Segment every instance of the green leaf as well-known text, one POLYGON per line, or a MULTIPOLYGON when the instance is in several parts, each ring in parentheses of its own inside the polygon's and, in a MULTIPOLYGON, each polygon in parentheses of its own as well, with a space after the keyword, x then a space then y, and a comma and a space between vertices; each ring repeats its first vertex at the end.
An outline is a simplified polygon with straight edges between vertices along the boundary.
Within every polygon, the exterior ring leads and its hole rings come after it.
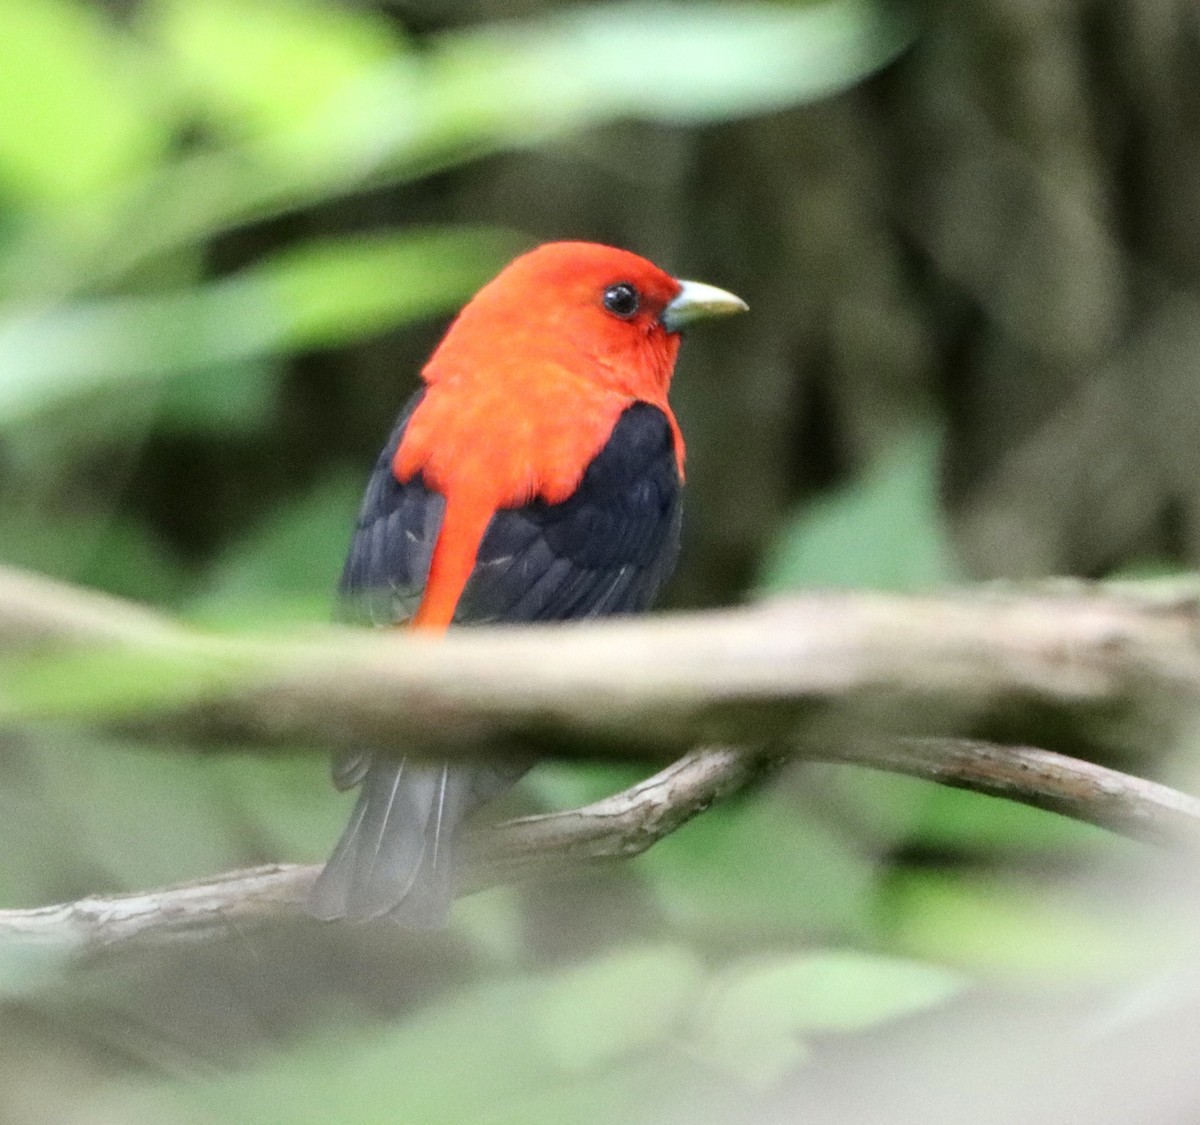
POLYGON ((119 179, 147 170, 165 145, 166 133, 155 109, 146 62, 138 57, 133 43, 103 21, 96 6, 57 0, 21 0, 0 5, 0 135, 0 180, 35 204, 73 204, 119 179))
POLYGON ((142 601, 165 603, 175 600, 184 582, 180 567, 146 526, 104 511, 34 510, 10 497, 0 499, 0 561, 63 579, 78 582, 142 601))
POLYGON ((522 782, 522 788, 533 797, 539 806, 552 810, 579 807, 609 796, 633 785, 648 776, 648 769, 644 766, 582 761, 566 762, 548 760, 540 763, 522 782))
POLYGON ((850 765, 810 763, 804 768, 808 792, 818 795, 813 800, 829 800, 851 820, 860 834, 866 832, 875 850, 892 851, 913 841, 926 848, 966 851, 974 856, 986 855, 1011 862, 1027 862, 1032 858, 1052 857, 1058 860, 1127 855, 1137 845, 1095 826, 1015 802, 912 778, 850 765))
POLYGON ((1139 846, 1097 826, 1015 802, 923 782, 914 782, 929 790, 929 795, 913 825, 913 837, 927 846, 1004 855, 1014 858, 1052 855, 1062 859, 1127 854, 1139 846))
POLYGON ((201 1076, 185 1086, 155 1086, 106 1106, 111 1119, 132 1122, 188 1119, 210 1112, 220 1121, 354 1122, 433 1121, 517 1122, 667 1120, 672 1105, 690 1104, 697 1087, 721 1096, 710 1072, 714 1062, 755 1083, 780 1074, 780 1045, 807 1034, 841 1033, 918 1012, 945 1001, 962 985, 958 976, 928 966, 858 954, 822 953, 744 963, 721 974, 705 993, 704 973, 692 953, 670 944, 612 952, 575 967, 480 984, 413 1015, 401 1024, 371 1031, 339 1030, 295 1044, 287 1052, 262 1056, 236 1072, 201 1076), (774 1053, 769 1072, 747 1053, 760 1050, 774 1053))
POLYGON ((523 239, 507 231, 482 228, 452 228, 443 230, 410 230, 398 235, 316 240, 282 252, 242 276, 263 289, 263 299, 279 314, 282 330, 278 344, 288 348, 331 346, 450 308, 464 301, 522 247, 523 239))
POLYGON ((834 827, 813 822, 778 795, 760 793, 724 804, 693 820, 633 862, 636 869, 647 881, 674 927, 690 927, 731 940, 795 939, 798 933, 863 932, 873 906, 877 870, 871 858, 855 851, 834 827))
POLYGON ((513 235, 489 229, 445 228, 316 242, 285 251, 225 280, 153 297, 124 297, 75 303, 58 309, 11 310, 0 321, 0 428, 26 422, 30 417, 88 395, 159 381, 185 373, 209 380, 215 367, 239 371, 246 362, 296 349, 342 343, 385 328, 454 308, 463 301, 510 256, 516 245, 513 235))
POLYGON ((806 1036, 857 1031, 937 1006, 960 992, 966 983, 962 976, 940 967, 852 951, 828 951, 793 957, 778 957, 740 963, 714 981, 697 1018, 698 1050, 754 1084, 766 1084, 781 1077, 807 1056, 806 1036))
POLYGON ((400 46, 392 25, 372 11, 307 0, 159 0, 153 7, 152 27, 169 60, 177 80, 202 103, 209 116, 239 134, 285 132, 324 112, 348 88, 391 58, 400 46))
POLYGON ((235 848, 240 835, 230 827, 240 822, 252 830, 241 833, 262 845, 249 855, 235 851, 229 862, 235 865, 264 860, 324 862, 349 818, 353 795, 337 795, 330 782, 328 762, 321 756, 299 754, 291 758, 210 757, 203 760, 195 782, 226 815, 215 839, 235 848))
POLYGON ((1015 980, 1041 979, 1059 986, 1111 980, 1114 973, 1127 973, 1180 938, 1177 930, 1149 916, 1137 918, 1111 904, 1097 903, 1078 891, 1066 893, 1064 886, 1042 887, 1013 877, 922 872, 893 875, 881 905, 881 922, 889 947, 905 954, 1015 980))
POLYGON ((6 906, 34 906, 108 891, 143 890, 267 860, 315 860, 327 856, 349 812, 330 787, 326 761, 312 755, 266 760, 214 755, 190 756, 178 746, 131 749, 117 741, 73 729, 27 730, 19 743, 6 748, 9 770, 0 799, 0 849, 7 859, 0 869, 0 903, 6 906))
POLYGON ((162 384, 161 395, 154 407, 154 426, 157 431, 224 438, 257 432, 275 417, 278 408, 281 373, 281 366, 266 358, 217 364, 191 372, 187 378, 167 378, 162 384))
MULTIPOLYGON (((369 1030, 342 1028, 293 1044, 288 1051, 259 1055, 238 1071, 201 1074, 188 1084, 149 1084, 137 1092, 108 1090, 107 1117, 129 1123, 169 1120, 275 1121, 298 1125, 350 1121, 358 1125, 397 1122, 608 1122, 638 1111, 638 1095, 665 1069, 657 1061, 679 1056, 670 1049, 702 982, 693 955, 674 946, 648 946, 603 956, 574 968, 525 973, 499 981, 486 980, 415 1013, 401 1023, 369 1030)), ((680 1079, 696 1077, 696 1068, 675 1063, 680 1079)))
MULTIPOLYGON (((913 39, 913 29, 891 4, 866 0, 837 0, 811 5, 705 3, 690 5, 618 4, 592 6, 432 37, 419 55, 392 50, 386 61, 358 80, 346 81, 376 50, 374 31, 364 33, 371 46, 330 47, 333 59, 314 64, 322 97, 301 100, 304 114, 295 114, 282 87, 265 96, 239 88, 267 75, 230 76, 228 61, 218 57, 226 35, 236 37, 238 3, 213 0, 192 28, 186 0, 180 0, 169 35, 208 85, 261 124, 294 118, 292 126, 243 143, 194 150, 105 201, 113 230, 76 263, 44 263, 45 244, 35 239, 13 258, 12 276, 68 276, 77 284, 81 272, 98 270, 105 279, 120 275, 139 263, 247 221, 264 219, 371 185, 409 179, 489 153, 536 143, 580 128, 628 118, 695 124, 764 112, 822 97, 853 84, 896 56, 913 39)), ((240 49, 265 59, 274 49, 268 24, 247 32, 240 49)), ((310 13, 300 4, 291 4, 300 25, 306 25, 310 13)))
POLYGON ((803 585, 876 588, 909 591, 953 581, 958 575, 937 499, 939 437, 931 432, 914 434, 855 482, 807 507, 780 535, 764 562, 759 584, 765 592, 803 585))
POLYGON ((23 787, 10 784, 0 838, 7 861, 0 880, 5 906, 31 906, 107 891, 153 887, 237 866, 236 853, 229 842, 227 816, 213 799, 203 762, 178 755, 133 753, 112 742, 81 735, 47 734, 34 738, 18 776, 29 780, 23 787))
POLYGON ((26 997, 37 993, 59 980, 69 965, 74 951, 71 941, 67 939, 57 942, 27 941, 7 936, 0 948, 0 997, 7 999, 26 997))
POLYGON ((125 297, 79 302, 59 308, 6 308, 0 322, 0 427, 22 423, 37 414, 83 396, 160 381, 173 374, 206 370, 216 365, 237 362, 270 350, 268 341, 280 337, 279 325, 270 323, 269 310, 255 304, 262 294, 224 282, 154 297, 125 297))
POLYGON ((203 593, 192 607, 193 614, 213 623, 266 623, 298 618, 323 621, 332 615, 336 588, 364 483, 358 475, 330 478, 310 493, 275 511, 259 530, 228 549, 213 570, 203 593))
POLYGON ((490 98, 502 89, 508 93, 506 114, 531 126, 562 128, 616 115, 680 124, 733 118, 824 97, 854 84, 893 58, 911 41, 912 31, 895 6, 863 0, 834 0, 806 5, 692 3, 685 6, 629 3, 577 8, 553 15, 543 23, 478 30, 449 43, 446 59, 463 72, 463 57, 470 60, 477 92, 490 98))
POLYGON ((695 955, 679 946, 659 946, 611 952, 557 975, 550 981, 540 1004, 536 1030, 547 1056, 565 1069, 578 1070, 598 1066, 667 1039, 681 1025, 684 1013, 696 996, 702 979, 702 969, 695 955))

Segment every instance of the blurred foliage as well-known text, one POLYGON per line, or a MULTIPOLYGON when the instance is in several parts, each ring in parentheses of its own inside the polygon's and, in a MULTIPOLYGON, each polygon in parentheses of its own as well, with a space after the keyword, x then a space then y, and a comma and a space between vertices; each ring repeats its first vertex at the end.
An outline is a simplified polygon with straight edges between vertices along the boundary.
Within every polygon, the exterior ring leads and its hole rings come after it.
POLYGON ((939 443, 933 434, 915 431, 854 482, 812 504, 777 532, 764 561, 761 585, 767 591, 814 585, 857 587, 911 591, 951 582, 958 576, 952 548, 940 515, 937 497, 939 443))
MULTIPOLYGON (((689 524, 675 604, 710 604, 801 585, 920 589, 971 576, 1101 573, 1130 561, 1193 565, 1200 555, 1200 466, 1196 460, 1200 165, 1193 113, 1196 24, 1180 5, 1126 4, 933 6, 911 52, 912 24, 885 0, 811 3, 337 3, 327 0, 16 0, 0 5, 0 558, 226 626, 325 617, 365 474, 445 317, 515 251, 543 237, 615 241, 746 296, 754 315, 688 341, 674 395, 689 444, 689 524)), ((635 862, 542 886, 499 890, 462 902, 445 936, 282 928, 200 948, 67 961, 64 950, 0 947, 0 1118, 15 1121, 438 1121, 973 1120, 944 1091, 1004 1089, 1065 1040, 1129 1042, 1190 998, 1178 981, 1196 922, 1144 872, 1141 850, 1043 812, 829 765, 795 769, 699 818, 635 862)), ((65 729, 0 732, 0 898, 21 906, 167 882, 247 863, 322 858, 347 812, 314 760, 253 762, 146 752, 65 729)), ((565 806, 632 782, 633 770, 550 764, 535 770, 509 807, 565 806)), ((136 692, 182 670, 90 665, 25 668, 25 691, 136 692)))

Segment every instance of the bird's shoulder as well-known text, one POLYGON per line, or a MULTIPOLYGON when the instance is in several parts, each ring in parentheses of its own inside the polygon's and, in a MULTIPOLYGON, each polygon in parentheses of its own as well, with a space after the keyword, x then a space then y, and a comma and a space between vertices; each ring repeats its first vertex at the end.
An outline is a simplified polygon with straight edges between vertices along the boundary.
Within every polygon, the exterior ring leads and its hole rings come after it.
MULTIPOLYGON (((588 464, 571 496, 557 504, 538 500, 494 513, 479 549, 474 570, 460 599, 455 622, 547 620, 635 611, 646 608, 674 566, 679 546, 680 486, 673 425, 660 407, 635 401, 622 411, 603 446, 588 464)), ((425 391, 419 389, 402 412, 368 482, 341 582, 345 616, 378 624, 398 623, 413 615, 420 601, 445 509, 445 497, 427 485, 420 474, 400 483, 393 470, 395 455, 425 391)))
POLYGON ((672 426, 660 407, 635 401, 622 412, 605 444, 587 466, 576 488, 566 500, 553 504, 539 500, 495 513, 479 548, 475 569, 462 595, 456 619, 478 621, 525 621, 558 620, 646 610, 673 569, 678 555, 681 509, 681 491, 672 426))

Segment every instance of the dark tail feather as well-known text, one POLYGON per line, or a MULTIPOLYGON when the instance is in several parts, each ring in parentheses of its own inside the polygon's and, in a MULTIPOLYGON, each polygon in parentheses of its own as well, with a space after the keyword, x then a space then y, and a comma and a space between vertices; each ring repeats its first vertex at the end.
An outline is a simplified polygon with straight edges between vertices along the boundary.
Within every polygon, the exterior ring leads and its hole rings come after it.
POLYGON ((368 920, 386 915, 412 928, 435 928, 445 924, 453 898, 453 838, 470 799, 474 769, 376 756, 365 774, 354 813, 333 854, 314 885, 308 904, 309 913, 321 919, 368 920))

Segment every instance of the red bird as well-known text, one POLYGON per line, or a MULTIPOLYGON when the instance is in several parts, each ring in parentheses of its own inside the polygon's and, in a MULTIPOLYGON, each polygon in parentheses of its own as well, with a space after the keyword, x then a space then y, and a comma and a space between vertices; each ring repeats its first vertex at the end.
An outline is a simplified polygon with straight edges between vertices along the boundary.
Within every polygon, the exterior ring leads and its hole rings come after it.
MULTIPOLYGON (((634 253, 585 242, 542 245, 512 262, 465 306, 422 371, 423 384, 402 412, 367 487, 340 587, 350 611, 378 626, 402 623, 438 632, 452 624, 559 620, 643 611, 676 565, 685 446, 667 397, 683 326, 700 318, 743 311, 745 302, 721 289, 676 279, 634 253)), ((313 889, 309 910, 322 919, 388 916, 413 927, 444 924, 453 894, 452 845, 456 827, 468 810, 515 779, 512 769, 413 761, 356 751, 334 761, 334 779, 339 788, 363 785, 351 821, 313 889)))

